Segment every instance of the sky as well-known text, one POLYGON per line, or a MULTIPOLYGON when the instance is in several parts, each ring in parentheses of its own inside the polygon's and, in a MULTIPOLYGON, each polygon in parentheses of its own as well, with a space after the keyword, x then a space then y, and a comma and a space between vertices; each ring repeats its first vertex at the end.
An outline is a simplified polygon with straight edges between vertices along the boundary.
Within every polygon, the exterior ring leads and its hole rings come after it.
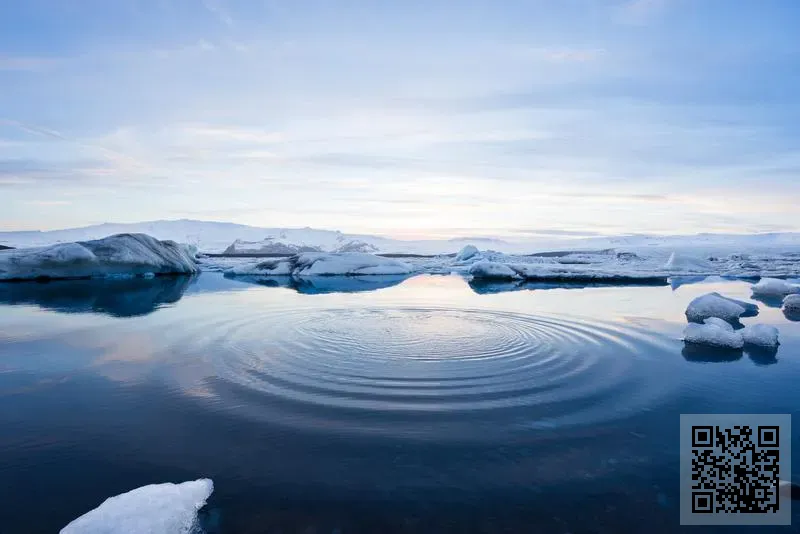
POLYGON ((793 0, 522 0, 454 2, 450 0, 31 0, 0 3, 0 230, 54 229, 102 223, 188 218, 275 227, 315 227, 404 238, 561 236, 634 233, 672 234, 800 231, 800 40, 800 3, 793 0))

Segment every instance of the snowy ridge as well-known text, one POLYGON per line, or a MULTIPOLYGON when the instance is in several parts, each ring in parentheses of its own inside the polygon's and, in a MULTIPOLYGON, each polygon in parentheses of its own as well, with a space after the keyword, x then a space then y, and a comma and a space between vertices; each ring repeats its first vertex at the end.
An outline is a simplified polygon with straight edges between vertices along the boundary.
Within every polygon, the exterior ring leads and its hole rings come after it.
POLYGON ((202 221, 182 219, 123 224, 108 223, 80 228, 45 231, 0 232, 0 245, 18 247, 45 246, 60 243, 90 240, 121 233, 144 233, 161 240, 168 240, 195 245, 202 252, 220 253, 232 246, 237 252, 244 253, 248 250, 260 251, 264 247, 285 245, 287 253, 302 252, 302 246, 325 252, 368 252, 422 254, 451 254, 470 244, 502 251, 508 255, 561 250, 567 251, 615 249, 619 252, 630 252, 649 257, 659 256, 662 266, 669 260, 671 252, 680 251, 675 261, 680 261, 680 255, 699 258, 737 256, 744 265, 749 261, 748 254, 770 253, 776 250, 800 252, 800 233, 778 233, 745 235, 723 234, 701 234, 689 236, 658 236, 636 235, 585 238, 543 237, 508 240, 488 237, 427 240, 401 240, 373 235, 349 234, 338 231, 307 228, 266 228, 223 222, 202 221))

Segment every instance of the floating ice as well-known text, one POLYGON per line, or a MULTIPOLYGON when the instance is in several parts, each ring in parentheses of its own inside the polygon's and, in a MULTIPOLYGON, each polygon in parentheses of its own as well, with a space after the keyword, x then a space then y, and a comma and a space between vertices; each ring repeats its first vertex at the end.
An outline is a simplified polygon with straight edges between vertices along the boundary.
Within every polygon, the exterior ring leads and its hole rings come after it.
POLYGON ((689 323, 684 330, 684 342, 705 345, 718 348, 741 349, 744 345, 744 341, 741 333, 724 328, 715 323, 698 324, 694 323, 689 323))
POLYGON ((213 482, 208 478, 177 484, 170 483, 147 485, 107 499, 98 507, 74 520, 61 530, 61 534, 187 534, 196 528, 198 510, 204 506, 213 489, 213 482))
POLYGON ((474 257, 479 254, 478 248, 473 245, 465 245, 461 250, 456 256, 455 259, 456 262, 461 262, 466 261, 474 257))
POLYGON ((673 251, 668 260, 664 266, 664 269, 673 272, 696 272, 705 273, 712 272, 713 269, 709 261, 702 258, 679 254, 673 251))
POLYGON ((783 311, 787 313, 800 313, 800 294, 792 294, 786 296, 783 301, 783 311))
POLYGON ((250 263, 231 268, 226 272, 231 275, 306 276, 360 275, 397 275, 408 274, 413 271, 413 267, 407 263, 394 259, 366 253, 349 252, 351 253, 303 253, 287 258, 282 258, 250 263))
POLYGON ((489 279, 503 279, 507 280, 512 279, 518 279, 522 277, 513 269, 509 266, 501 263, 493 262, 484 260, 474 263, 469 270, 469 274, 476 278, 489 279))
POLYGON ((721 319, 730 323, 737 323, 740 317, 754 316, 758 314, 758 306, 754 304, 748 303, 722 296, 719 293, 713 292, 698 297, 692 300, 688 306, 685 313, 688 320, 693 323, 701 323, 706 319, 714 317, 721 319))
POLYGON ((53 245, 48 247, 8 250, 0 252, 0 280, 48 278, 74 278, 140 276, 147 274, 194 273, 198 271, 194 257, 186 247, 171 241, 161 241, 144 234, 119 234, 97 240, 53 245))
POLYGON ((761 324, 747 326, 740 331, 745 344, 771 348, 776 348, 779 344, 779 333, 778 329, 772 326, 761 324))
POLYGON ((783 297, 790 294, 796 294, 800 293, 800 285, 792 284, 780 279, 770 278, 762 278, 759 282, 755 284, 751 288, 754 296, 771 297, 783 297))
POLYGON ((734 332, 734 328, 731 324, 724 320, 716 317, 709 317, 704 320, 703 323, 709 325, 713 325, 723 329, 729 332, 734 332))

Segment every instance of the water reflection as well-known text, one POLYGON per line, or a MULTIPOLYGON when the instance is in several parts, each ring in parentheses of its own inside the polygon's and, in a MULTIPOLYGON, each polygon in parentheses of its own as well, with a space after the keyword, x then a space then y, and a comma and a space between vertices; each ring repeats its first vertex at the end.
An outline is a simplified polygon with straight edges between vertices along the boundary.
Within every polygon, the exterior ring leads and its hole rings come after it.
POLYGON ((467 283, 473 291, 478 294, 492 294, 516 291, 543 290, 554 289, 582 289, 604 287, 643 287, 666 286, 668 282, 656 281, 652 281, 629 283, 621 283, 617 281, 608 283, 598 282, 571 282, 567 281, 551 282, 523 281, 496 281, 481 279, 472 279, 467 283))
POLYGON ((717 363, 734 362, 742 359, 744 353, 748 356, 752 363, 758 366, 766 366, 778 363, 777 356, 778 348, 772 348, 752 346, 747 346, 743 349, 735 349, 715 347, 686 342, 682 350, 682 355, 687 361, 695 363, 717 363))
POLYGON ((768 307, 775 308, 781 308, 783 301, 783 296, 773 296, 753 295, 752 299, 762 303, 768 307))
POLYGON ((0 304, 17 305, 35 305, 42 309, 64 313, 91 313, 102 314, 118 317, 130 317, 146 315, 167 304, 173 304, 180 300, 187 289, 198 278, 189 276, 164 276, 152 278, 70 280, 61 281, 0 283, 0 304))
POLYGON ((257 276, 240 276, 234 277, 237 281, 269 287, 277 287, 291 289, 302 294, 354 293, 374 291, 395 286, 408 279, 411 275, 372 275, 368 276, 321 276, 309 277, 275 276, 271 277, 257 276))

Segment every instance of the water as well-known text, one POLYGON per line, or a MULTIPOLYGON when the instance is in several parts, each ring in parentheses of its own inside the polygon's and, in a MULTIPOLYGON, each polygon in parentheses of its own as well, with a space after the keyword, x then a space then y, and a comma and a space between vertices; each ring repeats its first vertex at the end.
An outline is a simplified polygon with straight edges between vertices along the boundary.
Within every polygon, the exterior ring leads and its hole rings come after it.
POLYGON ((677 532, 678 528, 678 414, 683 413, 793 413, 800 402, 800 326, 766 303, 756 320, 780 327, 782 344, 777 354, 685 350, 680 340, 686 304, 696 295, 715 290, 736 298, 749 298, 748 283, 721 281, 670 286, 612 287, 469 284, 457 276, 326 278, 299 283, 281 279, 243 282, 207 272, 196 278, 0 284, 0 533, 54 532, 108 497, 148 483, 212 477, 216 488, 202 519, 211 533, 612 532, 677 532))

